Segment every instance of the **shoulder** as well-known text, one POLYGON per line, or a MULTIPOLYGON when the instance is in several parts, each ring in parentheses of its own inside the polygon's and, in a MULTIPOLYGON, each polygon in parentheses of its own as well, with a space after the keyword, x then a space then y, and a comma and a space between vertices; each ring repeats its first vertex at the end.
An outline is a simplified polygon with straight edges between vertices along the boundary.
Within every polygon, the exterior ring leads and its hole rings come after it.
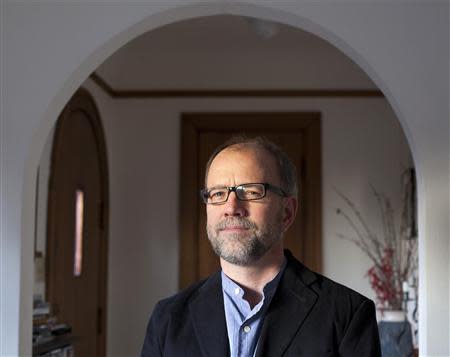
POLYGON ((288 259, 288 265, 285 272, 283 281, 286 290, 298 296, 299 301, 309 304, 309 321, 320 321, 320 330, 322 334, 329 332, 331 341, 334 339, 336 344, 344 346, 351 345, 358 337, 367 336, 360 341, 375 341, 375 348, 378 340, 375 306, 373 301, 354 290, 309 269, 291 256, 288 259))
POLYGON ((215 274, 209 278, 196 283, 174 295, 159 301, 155 306, 149 320, 142 350, 141 356, 159 356, 163 354, 166 339, 169 328, 173 331, 184 328, 182 327, 190 322, 188 317, 190 303, 195 300, 202 290, 208 289, 212 282, 220 281, 219 274, 215 274))
POLYGON ((171 296, 161 300, 156 304, 152 314, 152 318, 159 319, 167 318, 171 315, 179 315, 186 312, 191 302, 195 300, 201 292, 221 284, 220 273, 216 273, 208 278, 195 283, 175 294, 171 296))
POLYGON ((296 282, 312 290, 317 296, 319 301, 324 304, 327 305, 334 310, 339 310, 343 312, 353 312, 357 310, 361 304, 373 305, 372 301, 358 292, 348 287, 309 269, 291 255, 288 259, 288 267, 297 277, 296 282))
POLYGON ((372 301, 360 293, 354 290, 320 274, 314 273, 317 278, 316 282, 311 286, 314 290, 321 293, 324 297, 328 297, 328 299, 333 300, 337 303, 341 304, 358 305, 364 302, 372 301))
POLYGON ((197 295, 199 291, 204 285, 208 279, 204 279, 191 285, 190 286, 171 296, 158 301, 154 309, 154 314, 164 315, 173 312, 178 312, 184 309, 188 306, 189 302, 193 300, 197 295))

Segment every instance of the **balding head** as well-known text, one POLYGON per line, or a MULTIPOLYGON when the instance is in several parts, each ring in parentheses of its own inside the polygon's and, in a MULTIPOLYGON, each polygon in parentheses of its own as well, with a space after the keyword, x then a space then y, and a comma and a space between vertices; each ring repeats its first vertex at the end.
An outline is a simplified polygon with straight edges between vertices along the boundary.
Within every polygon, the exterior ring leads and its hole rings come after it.
POLYGON ((259 136, 254 138, 250 138, 243 136, 233 136, 232 138, 217 148, 212 154, 207 162, 205 176, 205 186, 206 186, 209 170, 213 161, 219 153, 225 150, 245 151, 247 150, 254 151, 258 156, 263 153, 267 154, 274 159, 275 164, 280 180, 281 186, 289 196, 297 197, 298 193, 298 181, 296 168, 286 153, 277 145, 263 137, 259 136))

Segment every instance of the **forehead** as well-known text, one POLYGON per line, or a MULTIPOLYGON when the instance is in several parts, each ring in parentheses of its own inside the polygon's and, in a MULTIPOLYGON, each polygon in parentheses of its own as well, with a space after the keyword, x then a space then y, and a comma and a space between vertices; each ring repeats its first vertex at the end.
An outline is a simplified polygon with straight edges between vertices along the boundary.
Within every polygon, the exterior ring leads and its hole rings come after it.
POLYGON ((218 185, 233 185, 245 183, 266 182, 274 184, 279 184, 278 169, 275 159, 272 154, 263 149, 257 148, 239 148, 231 147, 223 150, 215 157, 210 166, 206 182, 207 186, 218 185))

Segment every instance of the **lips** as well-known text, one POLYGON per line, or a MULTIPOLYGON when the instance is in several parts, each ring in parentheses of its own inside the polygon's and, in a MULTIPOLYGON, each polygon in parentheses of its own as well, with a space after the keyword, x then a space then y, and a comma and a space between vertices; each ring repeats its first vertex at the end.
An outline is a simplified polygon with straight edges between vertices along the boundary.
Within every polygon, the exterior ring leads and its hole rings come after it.
POLYGON ((249 229, 243 226, 228 226, 221 229, 219 230, 224 231, 241 231, 249 229))

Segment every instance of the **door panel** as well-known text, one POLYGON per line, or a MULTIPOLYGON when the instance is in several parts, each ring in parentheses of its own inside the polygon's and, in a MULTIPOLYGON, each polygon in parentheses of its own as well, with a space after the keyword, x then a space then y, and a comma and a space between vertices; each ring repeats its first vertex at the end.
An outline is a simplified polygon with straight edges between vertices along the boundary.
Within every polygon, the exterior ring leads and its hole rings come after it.
POLYGON ((104 322, 106 279, 106 233, 104 229, 105 207, 107 193, 106 173, 103 140, 98 136, 102 134, 94 104, 85 91, 77 93, 62 113, 58 120, 52 152, 52 161, 49 194, 47 261, 47 299, 51 304, 60 322, 68 323, 72 328, 72 333, 75 338, 74 347, 76 356, 104 356, 104 322))

